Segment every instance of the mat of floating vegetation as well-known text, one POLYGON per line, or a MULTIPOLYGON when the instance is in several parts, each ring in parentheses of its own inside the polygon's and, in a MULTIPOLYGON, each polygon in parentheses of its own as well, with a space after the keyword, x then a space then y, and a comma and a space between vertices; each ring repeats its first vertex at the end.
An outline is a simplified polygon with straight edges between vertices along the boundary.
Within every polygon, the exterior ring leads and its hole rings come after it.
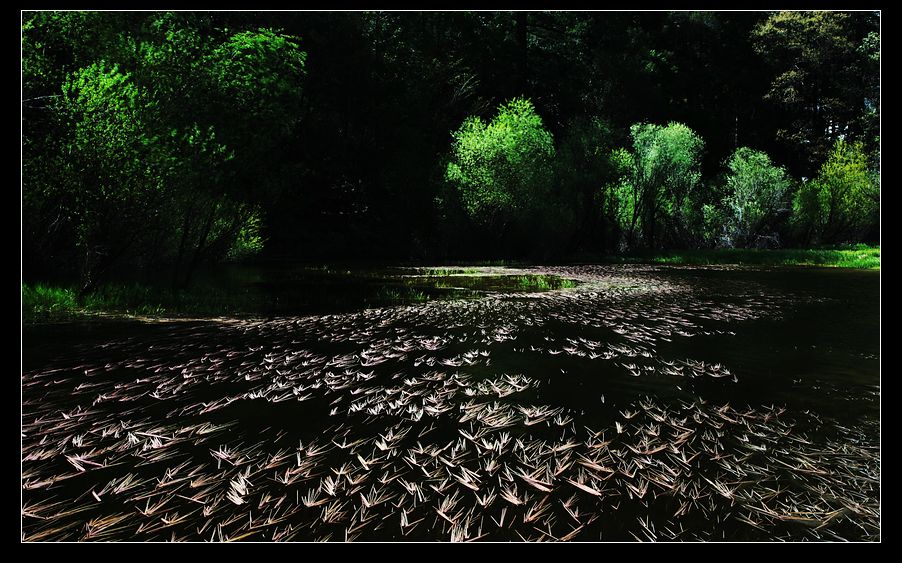
POLYGON ((582 282, 575 292, 550 292, 525 300, 506 297, 367 310, 352 314, 160 328, 155 336, 113 338, 75 351, 23 373, 23 539, 27 541, 88 540, 335 540, 529 540, 879 540, 879 421, 865 417, 854 422, 779 403, 727 401, 744 376, 719 363, 661 353, 674 339, 732 336, 729 327, 753 319, 776 318, 805 296, 762 293, 757 286, 717 282, 701 290, 655 275, 653 269, 585 268, 568 272, 582 282), (585 397, 591 377, 604 392, 590 407, 585 397), (562 323, 580 327, 580 334, 559 329, 562 323), (713 300, 716 290, 733 298, 713 300))

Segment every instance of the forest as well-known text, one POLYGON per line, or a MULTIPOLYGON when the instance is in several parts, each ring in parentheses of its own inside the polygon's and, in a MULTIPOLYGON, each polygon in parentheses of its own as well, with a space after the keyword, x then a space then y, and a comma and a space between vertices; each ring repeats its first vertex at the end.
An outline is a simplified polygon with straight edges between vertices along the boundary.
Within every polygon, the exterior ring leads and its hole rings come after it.
POLYGON ((804 248, 879 242, 879 13, 861 12, 439 12, 423 13, 241 12, 24 12, 22 28, 22 235, 24 280, 77 284, 83 294, 124 273, 153 275, 175 288, 187 287, 198 268, 228 260, 421 260, 525 259, 544 262, 663 249, 804 248))

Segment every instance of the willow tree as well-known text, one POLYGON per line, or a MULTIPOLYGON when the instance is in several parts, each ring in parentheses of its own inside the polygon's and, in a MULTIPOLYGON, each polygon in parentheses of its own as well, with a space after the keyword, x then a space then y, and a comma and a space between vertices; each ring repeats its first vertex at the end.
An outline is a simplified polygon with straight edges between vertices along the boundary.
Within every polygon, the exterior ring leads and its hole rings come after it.
MULTIPOLYGON (((198 34, 176 41, 165 53, 176 54, 180 43, 199 41, 198 56, 190 60, 188 68, 195 82, 189 107, 195 117, 179 122, 177 150, 186 165, 184 179, 190 183, 182 193, 188 196, 180 205, 179 241, 173 261, 173 280, 176 285, 187 285, 194 270, 203 260, 227 255, 237 240, 260 239, 253 232, 259 230, 261 204, 275 201, 285 177, 276 166, 287 161, 283 146, 299 123, 303 79, 305 72, 306 53, 301 50, 298 39, 269 29, 255 29, 230 34, 220 41, 212 41, 198 34)), ((186 105, 175 103, 174 110, 184 111, 186 105)))
POLYGON ((840 138, 835 144, 828 158, 815 178, 803 184, 793 202, 793 220, 805 242, 821 243, 858 242, 876 230, 879 221, 880 190, 878 173, 870 168, 867 155, 861 142, 849 143, 840 138))
POLYGON ((154 116, 148 102, 147 92, 116 65, 99 62, 73 72, 63 85, 61 97, 54 107, 57 117, 63 126, 63 151, 67 157, 55 160, 56 171, 52 190, 42 195, 58 202, 67 220, 74 224, 76 250, 81 256, 82 292, 90 291, 107 270, 139 245, 150 230, 158 226, 156 214, 166 198, 166 179, 161 167, 152 124, 154 116))
POLYGON ((784 168, 774 165, 767 154, 747 147, 737 149, 727 163, 728 171, 725 184, 727 194, 723 201, 725 216, 725 233, 731 244, 739 246, 755 246, 762 237, 772 237, 777 223, 782 218, 790 211, 788 202, 792 180, 787 174, 784 168))
POLYGON ((618 188, 622 198, 629 202, 629 208, 621 211, 627 246, 634 246, 638 244, 637 236, 641 235, 643 245, 652 250, 662 243, 687 244, 697 236, 695 225, 700 222, 700 208, 696 199, 701 177, 700 164, 704 143, 700 137, 686 125, 674 122, 664 126, 642 123, 631 126, 633 150, 629 157, 621 153, 619 160, 628 163, 630 170, 625 182, 618 188))
POLYGON ((281 146, 298 124, 305 60, 298 39, 266 28, 232 31, 214 28, 210 19, 198 14, 155 13, 118 18, 82 18, 63 15, 29 16, 24 27, 23 79, 36 99, 46 89, 60 93, 43 95, 48 102, 25 116, 24 205, 30 212, 26 232, 56 229, 65 234, 69 254, 78 256, 84 292, 91 291, 109 270, 121 262, 157 269, 170 266, 174 285, 183 287, 201 262, 228 255, 237 242, 245 251, 259 243, 260 203, 272 201, 282 177, 275 163, 285 161, 281 146), (86 21, 107 32, 86 34, 77 27, 86 21), (59 47, 44 47, 69 42, 71 55, 59 47), (55 214, 40 210, 59 209, 55 214))
POLYGON ((555 152, 552 135, 545 128, 533 105, 529 100, 517 98, 499 107, 496 115, 488 123, 477 117, 470 117, 454 132, 450 161, 446 167, 445 178, 471 221, 500 240, 511 230, 526 226, 553 205, 552 165, 555 152))

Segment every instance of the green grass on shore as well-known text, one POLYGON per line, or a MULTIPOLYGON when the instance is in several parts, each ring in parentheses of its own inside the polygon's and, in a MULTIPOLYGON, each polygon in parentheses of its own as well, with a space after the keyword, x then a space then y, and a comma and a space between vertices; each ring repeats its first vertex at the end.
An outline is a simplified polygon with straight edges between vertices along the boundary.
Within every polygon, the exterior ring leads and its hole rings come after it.
POLYGON ((792 265, 849 268, 858 269, 880 269, 880 247, 860 244, 855 246, 830 249, 780 249, 776 250, 732 249, 664 251, 652 253, 640 253, 621 256, 609 257, 607 261, 622 263, 652 263, 698 265, 721 264, 733 264, 775 266, 788 266, 792 265))
POLYGON ((51 286, 43 284, 30 284, 22 283, 23 320, 27 323, 68 321, 86 317, 107 315, 120 316, 144 316, 159 317, 169 315, 178 316, 230 314, 253 309, 257 304, 252 297, 245 298, 209 288, 201 288, 180 292, 138 284, 111 284, 103 286, 79 300, 75 289, 51 286))
POLYGON ((577 283, 573 280, 557 277, 559 276, 539 275, 524 275, 520 276, 515 276, 514 280, 521 290, 526 291, 545 291, 576 287, 577 283))
POLYGON ((76 317, 85 314, 84 307, 79 305, 76 298, 76 292, 67 288, 54 287, 41 284, 30 285, 22 283, 22 299, 23 315, 26 322, 32 322, 47 319, 63 319, 76 317))

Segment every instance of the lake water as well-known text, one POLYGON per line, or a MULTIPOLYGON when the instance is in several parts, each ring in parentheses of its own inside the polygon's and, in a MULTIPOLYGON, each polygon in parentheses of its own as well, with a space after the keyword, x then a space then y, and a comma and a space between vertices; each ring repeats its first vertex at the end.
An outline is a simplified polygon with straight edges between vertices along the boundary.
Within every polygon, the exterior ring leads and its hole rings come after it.
MULTIPOLYGON (((880 304, 879 273, 841 269, 635 266, 469 269, 488 278, 484 284, 444 275, 428 302, 364 309, 346 275, 283 280, 249 272, 247 281, 277 297, 265 318, 166 322, 111 321, 26 327, 23 338, 23 531, 25 540, 599 540, 880 540, 880 304), (575 287, 523 293, 502 277, 536 274, 579 282, 575 287), (319 314, 302 316, 316 309, 309 295, 323 295, 319 314)), ((410 287, 407 271, 382 271, 367 278, 371 294, 375 284, 410 287)))

